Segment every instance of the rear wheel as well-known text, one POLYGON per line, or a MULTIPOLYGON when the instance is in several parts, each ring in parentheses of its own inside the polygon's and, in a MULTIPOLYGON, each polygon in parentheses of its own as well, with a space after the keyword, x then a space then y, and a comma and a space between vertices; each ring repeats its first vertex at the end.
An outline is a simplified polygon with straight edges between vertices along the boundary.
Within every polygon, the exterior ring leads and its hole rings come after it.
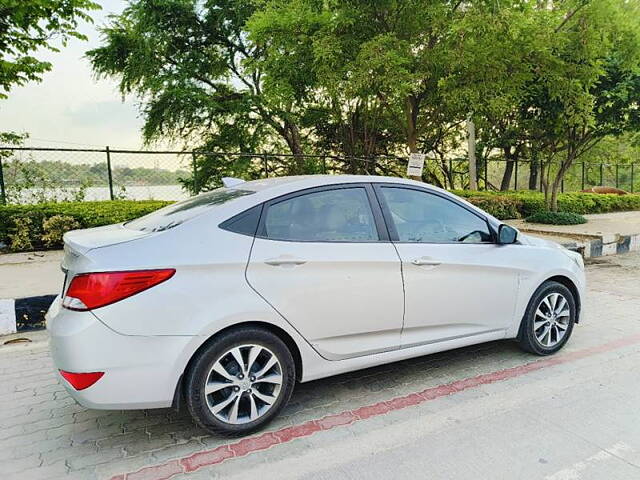
POLYGON ((293 390, 295 379, 295 365, 291 354, 282 340, 274 334, 264 329, 249 327, 229 331, 217 338, 196 355, 187 373, 185 388, 186 404, 191 415, 200 426, 211 432, 233 435, 247 434, 262 427, 272 420, 287 402, 293 390))
POLYGON ((572 332, 576 317, 576 308, 574 296, 567 287, 557 282, 547 281, 538 288, 532 297, 523 318, 517 340, 519 344, 524 350, 540 355, 551 355, 561 349, 568 340, 572 332))

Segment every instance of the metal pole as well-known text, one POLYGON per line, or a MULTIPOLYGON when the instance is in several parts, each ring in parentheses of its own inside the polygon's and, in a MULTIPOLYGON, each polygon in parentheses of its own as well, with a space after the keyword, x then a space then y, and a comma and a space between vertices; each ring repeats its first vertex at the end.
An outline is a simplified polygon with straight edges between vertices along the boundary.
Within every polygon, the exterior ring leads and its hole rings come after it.
POLYGON ((634 191, 634 165, 632 162, 631 167, 631 188, 630 190, 632 194, 634 191))
POLYGON ((110 154, 109 146, 106 146, 107 167, 108 177, 108 181, 110 197, 110 200, 114 200, 114 199, 112 172, 110 154))
POLYGON ((453 191, 454 187, 454 183, 453 164, 452 159, 449 159, 449 173, 450 183, 450 187, 453 191))
POLYGON ((269 176, 268 165, 268 161, 266 153, 264 154, 263 155, 263 165, 265 178, 268 178, 269 176))
POLYGON ((515 177, 514 186, 514 190, 518 191, 518 161, 516 158, 515 163, 515 177))
POLYGON ((197 159, 196 154, 193 150, 191 153, 192 154, 192 158, 193 180, 193 190, 194 194, 198 194, 199 192, 199 185, 197 171, 197 159))
POLYGON ((585 188, 585 164, 583 160, 582 164, 581 175, 581 190, 584 190, 585 188))
POLYGON ((619 188, 619 166, 617 163, 615 166, 615 172, 616 184, 616 188, 619 188))
POLYGON ((326 161, 326 157, 324 156, 322 156, 322 168, 323 174, 326 174, 327 172, 326 166, 327 168, 326 161))
POLYGON ((603 163, 600 163, 600 186, 603 186, 603 163))
POLYGON ((4 181, 3 170, 2 155, 0 152, 0 204, 5 205, 6 205, 6 196, 5 183, 4 181))

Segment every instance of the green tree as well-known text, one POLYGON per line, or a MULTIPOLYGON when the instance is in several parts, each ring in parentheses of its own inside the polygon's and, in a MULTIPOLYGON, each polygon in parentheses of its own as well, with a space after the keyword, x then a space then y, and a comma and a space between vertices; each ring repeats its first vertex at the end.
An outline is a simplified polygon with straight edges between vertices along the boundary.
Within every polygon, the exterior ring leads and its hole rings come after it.
MULTIPOLYGON (((140 100, 145 121, 143 134, 148 143, 162 137, 200 146, 201 150, 251 152, 284 146, 299 160, 304 151, 304 139, 299 126, 299 109, 294 98, 286 92, 274 92, 265 84, 263 72, 254 65, 263 56, 263 49, 247 39, 246 22, 256 8, 253 0, 216 0, 204 2, 196 0, 131 0, 121 15, 111 17, 109 23, 101 29, 104 38, 103 45, 87 53, 96 75, 117 78, 122 95, 136 95, 140 100)), ((198 156, 198 171, 210 171, 210 156, 198 156)), ((252 164, 241 161, 227 167, 233 171, 245 171, 252 164)))
POLYGON ((266 8, 256 12, 250 22, 249 29, 256 42, 265 46, 265 70, 271 81, 285 89, 299 90, 298 67, 311 73, 312 93, 320 96, 336 128, 325 132, 338 140, 329 139, 329 143, 343 145, 345 150, 370 154, 383 152, 392 153, 430 149, 441 139, 444 123, 450 123, 451 115, 437 85, 448 72, 448 60, 451 50, 452 26, 462 13, 462 2, 421 0, 338 0, 327 2, 312 0, 266 1, 266 8), (354 142, 354 133, 359 135, 354 142))
POLYGON ((43 74, 52 68, 51 62, 40 60, 34 56, 39 49, 58 51, 52 40, 57 40, 64 46, 70 38, 86 39, 86 37, 78 32, 77 28, 80 21, 92 21, 88 12, 100 8, 98 4, 89 0, 3 0, 0 7, 0 99, 6 98, 12 87, 22 85, 30 81, 40 81, 43 74))
POLYGON ((558 9, 555 26, 550 35, 552 47, 546 62, 540 67, 527 92, 533 127, 533 135, 545 157, 542 173, 542 181, 548 208, 557 212, 557 196, 565 175, 574 162, 588 152, 607 136, 617 136, 640 129, 640 114, 637 107, 640 97, 640 2, 633 0, 626 2, 611 0, 587 1, 564 1, 558 9))

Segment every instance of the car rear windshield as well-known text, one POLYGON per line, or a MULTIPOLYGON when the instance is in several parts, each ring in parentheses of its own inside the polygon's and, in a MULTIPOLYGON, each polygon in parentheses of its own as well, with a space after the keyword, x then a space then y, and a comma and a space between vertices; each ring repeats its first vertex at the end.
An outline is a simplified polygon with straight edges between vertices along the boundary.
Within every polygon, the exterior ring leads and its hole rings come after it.
POLYGON ((222 205, 234 199, 255 193, 254 191, 238 189, 218 188, 218 189, 175 203, 139 218, 125 223, 125 227, 135 230, 150 232, 156 232, 166 230, 179 225, 190 219, 195 217, 214 207, 222 205))

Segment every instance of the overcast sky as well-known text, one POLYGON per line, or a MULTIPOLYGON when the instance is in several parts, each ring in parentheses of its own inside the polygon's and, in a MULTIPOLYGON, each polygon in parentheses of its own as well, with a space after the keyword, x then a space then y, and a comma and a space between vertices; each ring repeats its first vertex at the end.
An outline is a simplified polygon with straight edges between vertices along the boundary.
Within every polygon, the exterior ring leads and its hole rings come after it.
POLYGON ((90 39, 86 41, 73 40, 58 53, 39 52, 36 58, 49 60, 53 65, 52 70, 44 75, 41 83, 34 82, 12 89, 7 100, 0 100, 0 131, 28 132, 31 137, 27 144, 34 146, 57 146, 61 147, 106 146, 136 149, 142 146, 140 131, 142 124, 133 98, 123 102, 114 81, 94 79, 88 60, 83 58, 86 51, 99 45, 98 27, 104 23, 108 14, 121 12, 126 4, 125 0, 97 0, 103 7, 101 11, 93 12, 94 24, 83 24, 79 29, 90 39))

